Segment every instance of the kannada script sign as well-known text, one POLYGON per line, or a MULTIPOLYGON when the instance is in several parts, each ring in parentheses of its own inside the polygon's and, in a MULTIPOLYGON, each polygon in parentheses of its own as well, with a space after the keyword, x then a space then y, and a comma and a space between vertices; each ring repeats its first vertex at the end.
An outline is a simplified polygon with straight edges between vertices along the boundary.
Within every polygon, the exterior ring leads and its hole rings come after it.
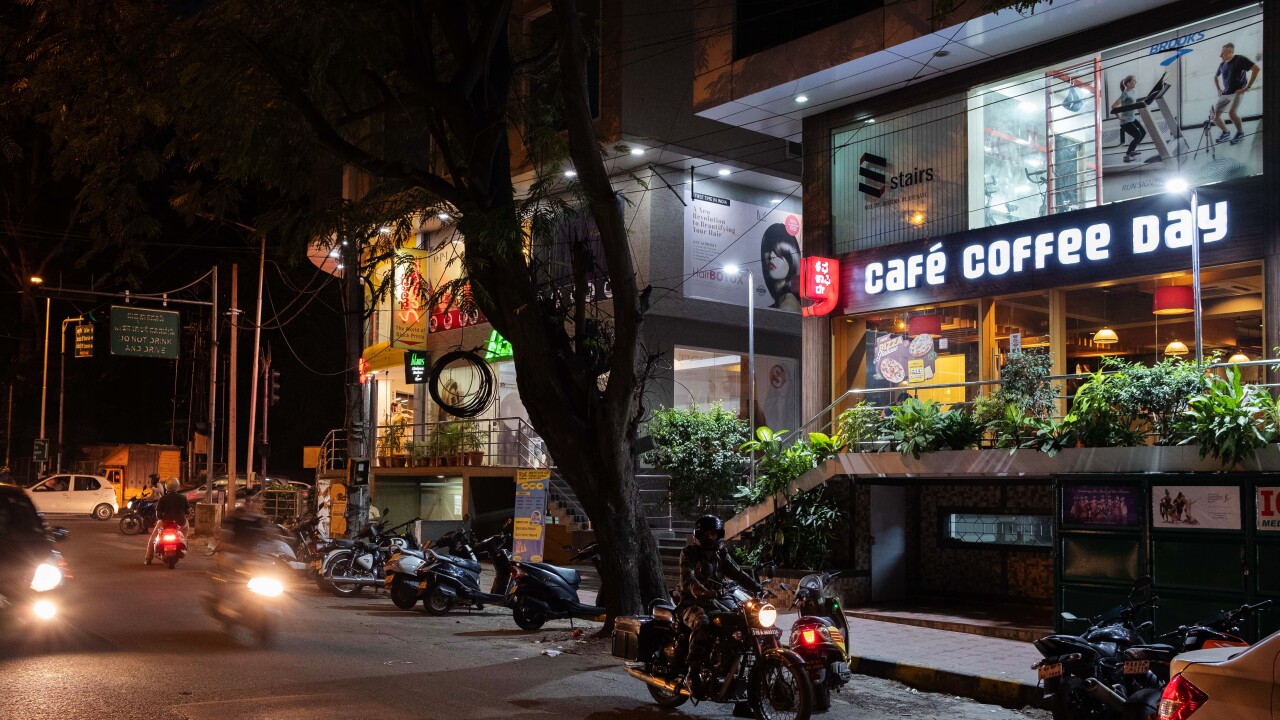
POLYGON ((111 325, 110 342, 112 355, 169 359, 179 358, 180 330, 179 312, 174 311, 156 310, 114 305, 111 309, 111 325))

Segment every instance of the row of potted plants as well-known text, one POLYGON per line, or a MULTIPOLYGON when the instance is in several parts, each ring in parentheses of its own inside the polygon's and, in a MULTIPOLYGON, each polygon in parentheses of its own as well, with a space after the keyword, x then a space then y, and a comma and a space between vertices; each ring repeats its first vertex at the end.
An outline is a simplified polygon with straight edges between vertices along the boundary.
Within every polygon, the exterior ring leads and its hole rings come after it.
POLYGON ((478 466, 483 464, 488 436, 474 420, 434 424, 424 440, 405 441, 408 425, 404 423, 395 423, 385 428, 378 442, 380 464, 385 467, 435 467, 478 466))

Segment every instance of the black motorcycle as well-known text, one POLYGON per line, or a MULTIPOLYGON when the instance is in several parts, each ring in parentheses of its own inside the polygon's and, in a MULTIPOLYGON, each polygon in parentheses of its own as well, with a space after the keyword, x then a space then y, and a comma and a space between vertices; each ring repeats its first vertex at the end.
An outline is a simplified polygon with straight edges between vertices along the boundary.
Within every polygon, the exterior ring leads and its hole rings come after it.
POLYGON ((487 604, 505 604, 508 598, 507 591, 511 575, 509 555, 504 547, 510 542, 510 536, 504 532, 477 543, 473 550, 468 529, 465 538, 450 555, 429 550, 427 562, 417 572, 419 592, 424 595, 423 604, 429 614, 440 616, 445 615, 458 603, 481 609, 487 604), (488 555, 495 568, 495 576, 489 592, 482 590, 479 580, 481 568, 475 549, 488 555))
MULTIPOLYGON (((439 553, 458 558, 468 557, 472 554, 470 531, 465 527, 446 532, 427 548, 412 549, 406 548, 395 548, 384 566, 384 584, 394 604, 400 609, 411 610, 425 593, 429 585, 426 573, 429 565, 436 562, 439 553)), ((464 523, 469 522, 469 516, 464 515, 464 523)))
POLYGON ((1188 625, 1183 625, 1158 637, 1161 643, 1149 645, 1135 645, 1123 651, 1122 671, 1126 679, 1143 681, 1152 687, 1131 694, 1128 699, 1133 702, 1140 697, 1148 699, 1153 705, 1158 702, 1160 690, 1170 679, 1171 662, 1176 655, 1203 649, 1227 647, 1248 647, 1249 643, 1243 638, 1242 623, 1257 612, 1272 605, 1271 599, 1254 604, 1246 604, 1228 611, 1223 611, 1188 625))
POLYGON ((831 692, 838 692, 850 681, 852 674, 849 665, 849 647, 850 637, 848 624, 838 597, 831 590, 831 582, 840 576, 839 572, 809 574, 799 581, 792 606, 799 609, 800 616, 792 626, 789 645, 806 663, 814 689, 815 699, 814 712, 821 713, 831 709, 831 692))
POLYGON ((126 504, 126 509, 121 515, 119 522, 120 533, 127 535, 133 535, 145 532, 150 533, 157 521, 156 508, 159 500, 136 497, 129 500, 126 504))
POLYGON ((1054 720, 1073 720, 1118 717, 1145 719, 1155 712, 1155 705, 1159 700, 1159 682, 1152 673, 1125 673, 1126 650, 1145 644, 1141 634, 1151 628, 1152 622, 1135 623, 1139 613, 1153 607, 1158 598, 1155 594, 1141 601, 1135 599, 1140 592, 1151 587, 1151 578, 1143 577, 1134 584, 1125 602, 1092 619, 1079 618, 1066 611, 1060 616, 1069 623, 1088 623, 1089 627, 1079 635, 1054 634, 1034 642, 1044 659, 1033 666, 1043 684, 1046 699, 1051 697, 1054 720))
POLYGON ((626 672, 646 684, 655 703, 664 708, 677 708, 689 700, 728 703, 746 702, 758 720, 808 720, 814 708, 814 690, 802 657, 781 645, 776 609, 761 598, 733 585, 725 585, 714 610, 709 613, 715 638, 706 671, 699 678, 690 678, 686 663, 690 632, 677 618, 675 605, 659 600, 650 605, 650 615, 616 618, 612 654, 627 661, 626 672))
POLYGON ((340 597, 352 597, 359 594, 365 586, 376 587, 383 585, 386 559, 397 549, 417 550, 421 547, 412 535, 400 534, 396 531, 420 519, 416 517, 384 531, 381 522, 372 522, 361 531, 350 547, 337 547, 326 556, 322 568, 322 574, 327 583, 327 590, 340 597))
MULTIPOLYGON (((567 568, 539 562, 510 562, 511 580, 507 594, 506 604, 512 608, 514 621, 523 630, 536 631, 550 619, 577 618, 595 620, 606 614, 605 608, 581 603, 578 596, 581 580, 579 572, 573 568, 567 568)), ((594 542, 573 556, 570 561, 589 559, 598 569, 601 557, 594 542)))

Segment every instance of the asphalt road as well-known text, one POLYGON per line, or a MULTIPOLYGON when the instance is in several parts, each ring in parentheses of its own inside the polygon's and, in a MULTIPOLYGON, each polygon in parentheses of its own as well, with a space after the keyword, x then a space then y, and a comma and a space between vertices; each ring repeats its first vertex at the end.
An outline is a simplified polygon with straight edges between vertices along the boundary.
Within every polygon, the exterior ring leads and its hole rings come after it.
MULTIPOLYGON (((121 536, 114 522, 50 518, 72 531, 61 547, 73 575, 75 594, 60 623, 47 636, 7 639, 0 648, 0 715, 8 720, 62 718, 229 720, 320 720, 361 718, 429 719, 460 718, 627 720, 731 717, 731 707, 709 704, 668 712, 653 706, 644 687, 624 674, 603 640, 574 640, 567 621, 550 623, 543 632, 519 632, 507 613, 496 609, 442 618, 398 610, 382 595, 343 599, 320 593, 309 583, 298 582, 285 597, 287 624, 274 648, 263 650, 236 641, 204 614, 198 599, 209 587, 210 558, 198 546, 175 570, 142 564, 144 537, 121 536)), ((826 717, 874 720, 891 718, 1026 719, 1028 715, 947 696, 918 693, 892 682, 857 676, 826 717)))

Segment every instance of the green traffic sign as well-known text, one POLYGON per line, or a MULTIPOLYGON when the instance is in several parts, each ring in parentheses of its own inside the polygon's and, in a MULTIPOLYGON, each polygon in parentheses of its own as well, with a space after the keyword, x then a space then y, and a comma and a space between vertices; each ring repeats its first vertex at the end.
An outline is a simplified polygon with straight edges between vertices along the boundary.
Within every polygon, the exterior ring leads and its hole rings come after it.
POLYGON ((111 355, 167 359, 179 358, 180 332, 180 317, 177 311, 154 310, 123 306, 112 306, 111 311, 111 355))

